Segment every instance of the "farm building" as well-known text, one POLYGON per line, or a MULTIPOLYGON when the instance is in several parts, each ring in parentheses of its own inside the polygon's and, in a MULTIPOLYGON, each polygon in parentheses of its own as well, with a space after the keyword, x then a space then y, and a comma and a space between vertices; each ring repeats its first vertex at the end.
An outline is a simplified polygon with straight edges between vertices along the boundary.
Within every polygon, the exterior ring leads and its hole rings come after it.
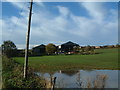
MULTIPOLYGON (((64 53, 62 54, 66 53, 70 54, 74 53, 74 50, 72 50, 76 47, 79 47, 79 45, 70 41, 61 45, 57 46, 56 47, 57 50, 56 50, 55 54, 61 54, 64 53)), ((33 54, 36 56, 45 55, 46 53, 46 48, 45 50, 46 46, 42 44, 33 48, 32 49, 33 54)))
POLYGON ((73 52, 73 48, 76 46, 80 46, 79 45, 70 41, 61 45, 61 49, 59 49, 63 52, 69 53, 73 52))
POLYGON ((32 53, 33 51, 34 55, 39 56, 40 55, 44 55, 46 52, 45 47, 46 46, 42 44, 38 46, 32 48, 32 53))
POLYGON ((100 49, 102 47, 98 46, 95 46, 96 49, 100 49))

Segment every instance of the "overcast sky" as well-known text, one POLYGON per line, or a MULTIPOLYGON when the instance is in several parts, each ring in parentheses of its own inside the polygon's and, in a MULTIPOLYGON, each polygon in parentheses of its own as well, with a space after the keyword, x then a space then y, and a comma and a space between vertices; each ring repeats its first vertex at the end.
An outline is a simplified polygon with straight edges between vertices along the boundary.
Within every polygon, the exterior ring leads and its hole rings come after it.
MULTIPOLYGON (((116 2, 88 2, 39 2, 35 2, 33 5, 32 23, 31 28, 30 43, 30 47, 32 47, 35 45, 53 43, 57 45, 64 43, 68 41, 72 41, 80 45, 106 45, 117 44, 118 42, 118 3, 116 2)), ((0 27, 2 27, 2 33, 0 33, 0 37, 2 34, 2 42, 0 42, 1 45, 4 40, 10 40, 14 42, 17 46, 19 48, 25 48, 26 36, 27 27, 28 21, 29 8, 29 3, 25 2, 3 2, 2 5, 2 18, 0 18, 0 27)))

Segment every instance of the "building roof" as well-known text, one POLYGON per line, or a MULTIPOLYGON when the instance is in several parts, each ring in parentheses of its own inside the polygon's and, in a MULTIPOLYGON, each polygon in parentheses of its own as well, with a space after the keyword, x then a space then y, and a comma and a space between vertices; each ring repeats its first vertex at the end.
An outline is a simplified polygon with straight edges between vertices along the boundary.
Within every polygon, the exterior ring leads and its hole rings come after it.
POLYGON ((45 46, 46 45, 42 44, 40 45, 39 45, 35 47, 33 47, 33 49, 38 48, 45 48, 45 46))
POLYGON ((70 41, 61 45, 66 45, 69 46, 67 45, 74 46, 79 46, 79 45, 70 41))

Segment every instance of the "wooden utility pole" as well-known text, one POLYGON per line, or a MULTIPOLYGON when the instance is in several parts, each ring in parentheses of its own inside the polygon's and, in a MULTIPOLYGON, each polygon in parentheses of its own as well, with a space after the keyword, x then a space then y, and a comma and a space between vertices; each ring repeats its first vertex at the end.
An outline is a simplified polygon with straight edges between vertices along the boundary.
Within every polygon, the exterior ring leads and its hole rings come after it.
POLYGON ((26 36, 26 43, 25 56, 24 69, 24 78, 26 79, 27 78, 28 68, 28 56, 29 44, 30 30, 31 22, 32 8, 33 0, 31 0, 30 5, 29 19, 28 22, 28 30, 26 36))

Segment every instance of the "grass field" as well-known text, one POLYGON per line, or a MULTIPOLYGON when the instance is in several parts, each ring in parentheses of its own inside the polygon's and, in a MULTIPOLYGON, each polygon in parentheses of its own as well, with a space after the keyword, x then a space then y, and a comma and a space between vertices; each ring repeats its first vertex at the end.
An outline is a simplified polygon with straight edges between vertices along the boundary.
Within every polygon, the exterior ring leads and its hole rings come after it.
MULTIPOLYGON (((99 54, 89 55, 66 55, 50 56, 45 56, 33 57, 29 57, 29 66, 37 70, 43 71, 47 71, 64 70, 69 70, 73 69, 71 70, 78 69, 118 69, 118 49, 114 48, 116 49, 97 49, 94 51, 99 52, 99 54)), ((23 65, 24 61, 24 57, 18 57, 14 58, 16 61, 23 65)))

